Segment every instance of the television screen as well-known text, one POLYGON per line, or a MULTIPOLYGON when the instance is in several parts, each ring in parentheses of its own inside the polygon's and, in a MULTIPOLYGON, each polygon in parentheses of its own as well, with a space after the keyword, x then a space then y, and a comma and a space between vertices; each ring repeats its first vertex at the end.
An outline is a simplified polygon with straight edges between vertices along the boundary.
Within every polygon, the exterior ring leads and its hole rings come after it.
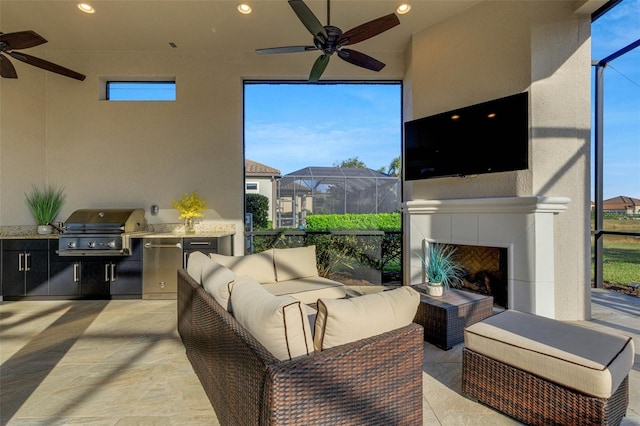
POLYGON ((406 122, 404 128, 404 174, 406 180, 416 180, 450 176, 466 176, 489 173, 528 169, 528 144, 529 138, 528 115, 528 92, 518 94, 406 122))

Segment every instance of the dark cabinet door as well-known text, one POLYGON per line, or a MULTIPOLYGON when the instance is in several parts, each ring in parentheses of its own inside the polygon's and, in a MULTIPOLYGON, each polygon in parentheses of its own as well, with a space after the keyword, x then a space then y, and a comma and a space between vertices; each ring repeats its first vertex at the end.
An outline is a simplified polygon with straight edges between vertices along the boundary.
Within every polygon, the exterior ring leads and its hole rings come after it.
POLYGON ((25 253, 25 287, 27 296, 45 296, 49 294, 48 281, 49 270, 48 251, 33 251, 25 253))
POLYGON ((223 237, 205 237, 183 238, 183 267, 186 267, 187 263, 188 257, 192 252, 199 251, 205 254, 216 253, 227 255, 233 255, 233 236, 225 236, 223 237))
POLYGON ((80 292, 83 297, 107 298, 110 294, 110 266, 109 262, 101 261, 82 261, 80 265, 80 292))
POLYGON ((50 267, 49 287, 50 295, 55 296, 76 296, 80 294, 80 277, 79 273, 80 269, 80 261, 57 261, 55 262, 51 262, 50 267))
POLYGON ((3 251, 2 256, 2 292, 3 296, 22 296, 26 294, 24 271, 24 252, 14 251, 3 251))
POLYGON ((113 262, 110 268, 111 272, 111 285, 110 294, 115 295, 142 296, 142 261, 121 261, 114 264, 113 262))
POLYGON ((2 241, 2 275, 1 279, 3 296, 35 296, 48 295, 48 270, 49 266, 48 249, 48 240, 11 239, 2 241))

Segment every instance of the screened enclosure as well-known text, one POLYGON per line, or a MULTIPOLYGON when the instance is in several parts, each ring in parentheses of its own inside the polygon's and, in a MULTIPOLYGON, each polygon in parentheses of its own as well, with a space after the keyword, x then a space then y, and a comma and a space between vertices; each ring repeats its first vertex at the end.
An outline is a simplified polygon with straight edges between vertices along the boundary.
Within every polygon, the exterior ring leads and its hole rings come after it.
POLYGON ((311 214, 337 214, 390 213, 398 210, 400 203, 400 179, 380 172, 365 168, 315 167, 307 167, 283 176, 276 183, 277 188, 276 201, 276 228, 304 228, 306 224, 306 215, 311 214))

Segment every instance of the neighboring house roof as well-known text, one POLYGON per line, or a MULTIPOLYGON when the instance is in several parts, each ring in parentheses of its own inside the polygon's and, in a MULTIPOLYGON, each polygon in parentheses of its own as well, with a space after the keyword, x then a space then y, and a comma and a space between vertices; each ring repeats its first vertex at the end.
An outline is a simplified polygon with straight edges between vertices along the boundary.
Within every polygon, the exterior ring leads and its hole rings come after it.
POLYGON ((619 210, 636 209, 640 208, 640 199, 624 196, 620 196, 609 199, 603 201, 603 210, 619 210))
POLYGON ((280 170, 271 167, 251 160, 245 159, 245 176, 256 177, 270 177, 276 178, 280 177, 280 170))

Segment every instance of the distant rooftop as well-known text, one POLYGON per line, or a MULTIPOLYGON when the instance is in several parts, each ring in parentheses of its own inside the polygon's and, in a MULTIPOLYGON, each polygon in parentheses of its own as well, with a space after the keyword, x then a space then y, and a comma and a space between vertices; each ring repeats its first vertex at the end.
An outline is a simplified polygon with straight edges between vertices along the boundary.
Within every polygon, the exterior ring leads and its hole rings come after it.
POLYGON ((259 177, 258 176, 280 177, 282 173, 278 169, 265 165, 261 163, 246 159, 245 162, 245 176, 259 177))

